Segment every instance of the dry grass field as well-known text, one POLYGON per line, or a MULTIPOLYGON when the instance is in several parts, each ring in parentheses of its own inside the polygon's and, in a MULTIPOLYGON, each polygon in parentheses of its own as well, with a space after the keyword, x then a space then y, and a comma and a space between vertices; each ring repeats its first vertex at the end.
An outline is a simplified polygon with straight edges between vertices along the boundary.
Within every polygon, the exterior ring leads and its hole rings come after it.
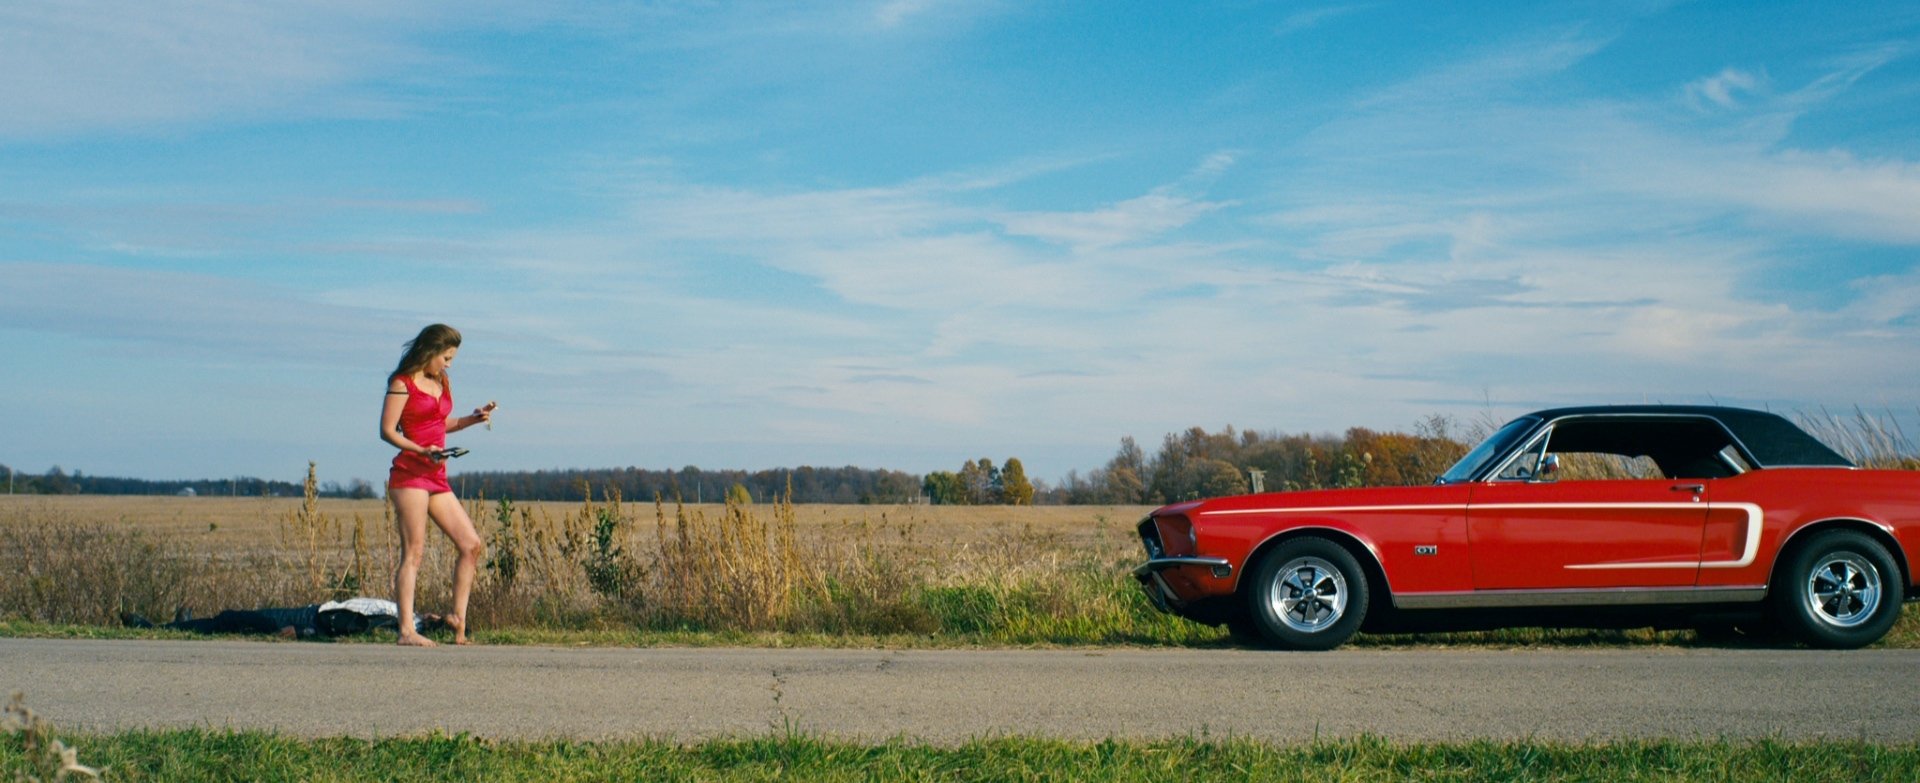
MULTIPOLYGON (((17 524, 34 517, 58 517, 70 523, 110 525, 188 541, 205 552, 237 554, 270 553, 283 547, 281 532, 289 515, 298 513, 304 502, 301 498, 227 498, 221 497, 0 495, 0 525, 17 524)), ((1068 546, 1096 546, 1104 538, 1121 537, 1129 547, 1136 547, 1131 528, 1152 506, 943 506, 819 504, 793 506, 797 529, 804 538, 828 538, 843 534, 848 526, 910 530, 914 539, 948 543, 961 548, 996 544, 1013 535, 1031 533, 1053 538, 1068 546)), ((385 500, 317 499, 318 511, 350 528, 356 516, 366 522, 369 532, 390 537, 385 500)), ((534 502, 514 505, 556 520, 579 510, 579 503, 534 502)), ((484 536, 497 508, 486 501, 469 501, 466 506, 484 536)), ((724 504, 685 504, 690 511, 715 516, 724 512, 724 504)), ((629 501, 626 510, 652 518, 652 504, 629 501)), ((331 543, 337 547, 351 546, 344 537, 331 543)), ((649 524, 639 535, 652 534, 649 524)))
MULTIPOLYGON (((692 632, 760 632, 875 636, 955 634, 1020 642, 1153 642, 1217 636, 1219 632, 1157 615, 1139 597, 1125 571, 1140 557, 1132 526, 1145 507, 756 506, 624 504, 616 500, 591 503, 467 504, 489 550, 472 607, 476 628, 548 631, 632 628, 692 632)), ((260 498, 0 497, 0 557, 26 576, 0 585, 0 620, 112 625, 123 611, 165 619, 181 606, 203 615, 227 607, 297 605, 355 594, 386 595, 397 543, 389 510, 382 501, 260 498)), ((437 534, 430 540, 419 593, 423 609, 445 604, 452 551, 437 534)))
MULTIPOLYGON (((1127 573, 1142 556, 1132 528, 1148 507, 742 506, 602 502, 502 504, 471 501, 467 507, 489 548, 470 611, 480 641, 703 642, 938 644, 1224 644, 1225 632, 1154 612, 1127 573)), ((228 607, 295 606, 350 595, 387 595, 397 541, 385 502, 286 498, 0 496, 0 570, 20 576, 0 581, 0 626, 116 627, 123 611, 164 620, 182 606, 202 616, 228 607)), ((1359 637, 1358 645, 1491 644, 1691 644, 1692 632, 1511 629, 1497 632, 1359 637)), ((420 581, 420 606, 428 611, 447 604, 452 548, 434 533, 420 581)), ((1885 645, 1920 647, 1920 613, 1911 606, 1885 645)))

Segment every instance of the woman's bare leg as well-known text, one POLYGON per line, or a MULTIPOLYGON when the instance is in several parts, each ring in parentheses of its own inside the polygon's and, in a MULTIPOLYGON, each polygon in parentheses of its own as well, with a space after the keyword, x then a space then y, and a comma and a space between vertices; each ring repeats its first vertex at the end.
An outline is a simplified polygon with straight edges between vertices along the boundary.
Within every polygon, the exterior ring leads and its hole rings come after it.
POLYGON ((485 548, 469 516, 453 493, 436 493, 430 499, 431 518, 456 546, 458 556, 454 573, 453 608, 445 619, 454 632, 454 644, 469 644, 466 633, 469 600, 479 561, 484 554, 485 548))
POLYGON ((429 494, 426 490, 389 487, 389 493, 395 508, 401 549, 394 575, 394 591, 399 613, 399 644, 405 646, 436 646, 434 642, 418 634, 414 625, 414 603, 418 573, 423 559, 427 523, 429 515, 429 494))

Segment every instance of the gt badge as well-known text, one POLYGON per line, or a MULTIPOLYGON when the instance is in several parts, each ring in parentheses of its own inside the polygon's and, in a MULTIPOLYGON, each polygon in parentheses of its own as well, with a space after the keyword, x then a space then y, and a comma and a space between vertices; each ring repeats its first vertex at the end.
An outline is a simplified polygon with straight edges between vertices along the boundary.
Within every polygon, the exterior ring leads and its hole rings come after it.
POLYGON ((1415 556, 1432 556, 1437 555, 1438 551, 1437 545, 1417 545, 1414 549, 1415 556))

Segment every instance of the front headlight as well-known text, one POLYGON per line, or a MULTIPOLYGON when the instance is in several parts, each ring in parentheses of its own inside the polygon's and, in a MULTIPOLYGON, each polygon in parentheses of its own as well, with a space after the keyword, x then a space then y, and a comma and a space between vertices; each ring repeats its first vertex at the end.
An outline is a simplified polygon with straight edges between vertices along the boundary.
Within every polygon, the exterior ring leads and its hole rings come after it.
POLYGON ((1189 525, 1189 538, 1191 547, 1189 551, 1197 552, 1197 525, 1189 525))
POLYGON ((1164 550, 1158 529, 1152 517, 1148 517, 1139 524, 1137 529, 1150 559, 1163 556, 1164 550))

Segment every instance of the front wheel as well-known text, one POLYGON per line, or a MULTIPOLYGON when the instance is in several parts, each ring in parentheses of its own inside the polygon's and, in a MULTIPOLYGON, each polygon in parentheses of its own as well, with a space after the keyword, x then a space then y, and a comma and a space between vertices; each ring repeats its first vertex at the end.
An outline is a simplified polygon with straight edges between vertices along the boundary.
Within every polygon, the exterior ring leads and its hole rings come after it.
POLYGON ((1823 532, 1792 551, 1784 562, 1774 600, 1775 617, 1795 638, 1812 647, 1847 649, 1863 647, 1881 639, 1899 618, 1903 596, 1903 580, 1898 567, 1883 546, 1863 534, 1849 531, 1823 532))
POLYGON ((1357 632, 1367 613, 1370 593, 1366 577, 1352 553, 1330 540, 1307 536, 1282 543, 1262 559, 1244 589, 1249 623, 1271 646, 1300 650, 1328 650, 1343 644, 1357 632))

